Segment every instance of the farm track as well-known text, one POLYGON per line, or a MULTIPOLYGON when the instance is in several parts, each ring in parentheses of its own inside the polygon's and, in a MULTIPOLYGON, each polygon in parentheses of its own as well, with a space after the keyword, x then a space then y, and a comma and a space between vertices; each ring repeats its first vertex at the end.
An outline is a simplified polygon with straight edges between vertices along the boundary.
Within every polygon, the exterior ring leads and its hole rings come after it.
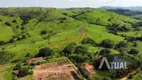
POLYGON ((132 71, 132 72, 120 79, 121 80, 127 80, 127 79, 130 75, 135 74, 137 70, 140 70, 140 68, 138 68, 132 71))
POLYGON ((59 42, 53 45, 50 45, 47 47, 52 48, 57 48, 61 45, 75 42, 79 42, 85 38, 85 30, 86 29, 82 28, 80 30, 80 36, 72 39, 59 42))

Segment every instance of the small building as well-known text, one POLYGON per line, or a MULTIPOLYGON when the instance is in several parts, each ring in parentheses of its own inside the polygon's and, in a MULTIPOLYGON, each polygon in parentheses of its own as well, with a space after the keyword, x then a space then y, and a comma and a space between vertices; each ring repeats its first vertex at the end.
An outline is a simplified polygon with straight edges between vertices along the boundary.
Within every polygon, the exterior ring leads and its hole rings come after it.
POLYGON ((85 64, 85 67, 84 67, 88 74, 93 74, 94 68, 94 66, 93 65, 85 64))
POLYGON ((85 64, 84 69, 85 67, 86 73, 87 74, 88 74, 90 78, 93 78, 94 76, 94 71, 95 69, 93 65, 85 64))
POLYGON ((29 64, 30 64, 34 62, 38 62, 43 60, 43 58, 41 57, 37 57, 39 58, 30 58, 32 59, 25 61, 29 64))

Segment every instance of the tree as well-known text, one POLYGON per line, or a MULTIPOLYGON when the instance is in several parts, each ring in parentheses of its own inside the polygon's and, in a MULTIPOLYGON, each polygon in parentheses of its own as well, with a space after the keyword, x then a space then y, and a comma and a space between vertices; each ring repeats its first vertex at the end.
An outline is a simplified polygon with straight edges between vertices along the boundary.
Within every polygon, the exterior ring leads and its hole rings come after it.
POLYGON ((84 46, 79 46, 75 49, 74 53, 79 54, 84 54, 88 53, 87 48, 84 46))
POLYGON ((9 40, 9 43, 13 43, 14 42, 14 38, 13 38, 9 40))
POLYGON ((22 26, 21 29, 22 30, 26 29, 22 26))
POLYGON ((67 16, 68 14, 67 13, 63 13, 63 15, 67 16))
POLYGON ((110 33, 117 34, 118 30, 119 31, 118 27, 119 29, 120 25, 116 23, 111 25, 109 24, 107 28, 108 29, 110 33))
POLYGON ((87 44, 87 43, 92 45, 95 46, 96 44, 97 43, 93 40, 89 38, 85 38, 84 40, 83 38, 82 44, 87 44))
POLYGON ((21 25, 23 26, 29 22, 27 21, 31 19, 31 18, 30 14, 29 16, 22 15, 24 16, 20 16, 20 19, 24 20, 23 21, 21 25))
POLYGON ((135 24, 137 27, 142 26, 142 22, 138 22, 135 24))
POLYGON ((0 45, 3 45, 5 42, 4 41, 0 41, 0 45))
POLYGON ((140 52, 136 49, 131 49, 129 52, 129 54, 138 54, 140 52))
POLYGON ((15 23, 18 21, 14 20, 11 22, 15 23))
POLYGON ((19 70, 21 68, 21 64, 19 63, 15 65, 13 69, 14 70, 19 70))
POLYGON ((17 28, 21 27, 17 25, 16 28, 17 28))
POLYGON ((49 56, 55 53, 54 52, 52 49, 51 49, 47 47, 45 48, 40 49, 38 55, 36 56, 42 57, 49 56))
POLYGON ((5 25, 10 26, 12 25, 8 22, 5 22, 5 25))
POLYGON ((59 20, 66 20, 68 18, 64 17, 63 18, 59 18, 59 20))
POLYGON ((132 25, 130 24, 126 24, 122 26, 121 25, 117 23, 113 23, 112 26, 110 23, 107 28, 111 33, 116 34, 118 33, 116 32, 123 32, 130 31, 132 29, 132 25))
POLYGON ((40 34, 43 35, 44 35, 48 32, 46 30, 42 30, 40 34))
POLYGON ((138 45, 135 41, 133 44, 134 47, 137 47, 138 45))
POLYGON ((123 41, 119 42, 116 46, 116 48, 126 48, 128 45, 126 42, 123 41))
POLYGON ((64 48, 63 52, 65 53, 65 55, 73 53, 76 47, 77 46, 73 43, 68 45, 64 48))
POLYGON ((120 29, 120 31, 127 32, 125 31, 130 31, 131 29, 131 25, 127 24, 128 25, 123 25, 120 29))
POLYGON ((25 57, 30 57, 30 53, 26 53, 25 57))
POLYGON ((100 51, 100 55, 110 54, 112 52, 108 49, 104 49, 100 51))
POLYGON ((24 67, 20 69, 18 75, 16 76, 20 77, 23 77, 28 75, 29 73, 29 68, 28 67, 24 67))
POLYGON ((136 41, 136 38, 134 37, 127 37, 124 39, 130 42, 136 41))
POLYGON ((108 48, 113 48, 114 44, 113 41, 109 40, 110 39, 105 39, 105 41, 104 39, 100 45, 103 47, 108 48))
POLYGON ((87 55, 77 54, 74 56, 74 55, 69 57, 73 60, 75 60, 75 62, 79 63, 83 63, 87 61, 88 59, 89 61, 89 57, 87 55))

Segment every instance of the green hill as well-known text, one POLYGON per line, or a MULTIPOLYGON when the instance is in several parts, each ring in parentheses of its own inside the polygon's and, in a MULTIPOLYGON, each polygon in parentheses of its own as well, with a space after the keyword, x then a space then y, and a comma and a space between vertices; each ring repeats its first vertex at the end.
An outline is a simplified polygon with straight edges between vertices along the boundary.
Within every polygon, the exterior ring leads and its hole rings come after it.
POLYGON ((16 54, 13 60, 18 59, 23 59, 26 54, 29 53, 33 56, 37 53, 38 53, 38 49, 45 46, 53 45, 57 43, 65 40, 69 40, 71 39, 79 36, 80 32, 79 33, 80 28, 84 28, 86 31, 86 37, 89 37, 93 39, 97 42, 100 43, 102 40, 107 39, 111 39, 115 41, 120 41, 124 39, 123 37, 115 35, 111 33, 108 33, 108 30, 106 29, 107 25, 115 23, 122 25, 127 24, 134 23, 138 20, 132 18, 120 15, 117 14, 103 9, 73 9, 61 10, 53 8, 4 8, 0 9, 0 21, 1 19, 0 26, 0 40, 2 45, 0 46, 1 50, 3 48, 8 52, 16 54), (117 40, 115 39, 118 38, 117 40), (24 56, 19 56, 22 55, 24 56))
MULTIPOLYGON (((129 50, 130 52, 131 46, 133 49, 133 44, 139 44, 136 48, 136 45, 134 48, 138 49, 140 53, 140 57, 142 53, 140 49, 141 49, 141 43, 138 36, 135 36, 135 33, 141 32, 141 24, 140 20, 135 19, 130 16, 119 15, 119 14, 104 9, 82 8, 63 9, 49 8, 0 8, 0 53, 2 57, 0 59, 0 65, 6 64, 9 63, 15 63, 24 61, 32 57, 34 57, 38 55, 40 49, 47 47, 51 48, 54 52, 55 53, 51 55, 53 56, 49 56, 46 58, 54 58, 63 56, 62 53, 67 46, 68 44, 75 43, 77 48, 81 46, 81 48, 85 49, 86 45, 90 54, 84 54, 82 58, 81 56, 83 55, 72 54, 68 56, 66 56, 74 62, 76 58, 81 57, 83 62, 85 56, 86 55, 90 57, 86 62, 93 64, 93 62, 88 62, 92 60, 97 60, 98 58, 96 54, 101 52, 101 47, 102 49, 106 47, 101 45, 103 40, 108 40, 108 39, 114 43, 115 47, 111 48, 107 48, 105 49, 110 49, 111 50, 110 55, 117 55, 121 56, 121 52, 125 54, 122 56, 130 61, 131 57, 135 57, 124 53, 128 53, 129 50), (117 49, 117 47, 121 41, 123 41, 128 43, 128 47, 126 51, 117 49), (136 42, 131 41, 134 38, 139 39, 135 41, 136 42), (82 42, 86 39, 88 39, 88 42, 82 42), (136 24, 139 23, 139 25, 136 24), (74 57, 73 59, 71 58, 74 57)), ((4 73, 0 72, 0 75, 4 73)))

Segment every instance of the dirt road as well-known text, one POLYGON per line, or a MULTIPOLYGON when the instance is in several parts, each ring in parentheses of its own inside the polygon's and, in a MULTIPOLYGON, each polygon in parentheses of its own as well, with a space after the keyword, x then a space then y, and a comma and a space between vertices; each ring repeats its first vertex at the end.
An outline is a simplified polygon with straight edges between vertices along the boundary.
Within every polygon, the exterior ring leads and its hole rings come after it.
MULTIPOLYGON (((59 42, 53 45, 50 45, 47 47, 52 48, 57 48, 62 45, 65 44, 71 43, 79 41, 79 42, 85 38, 85 29, 84 28, 80 28, 80 36, 72 39, 59 42)), ((43 48, 44 48, 44 47, 43 46, 43 48)))
POLYGON ((137 70, 140 70, 140 68, 136 68, 138 69, 134 70, 130 73, 124 77, 119 80, 126 80, 130 75, 135 74, 137 70))

